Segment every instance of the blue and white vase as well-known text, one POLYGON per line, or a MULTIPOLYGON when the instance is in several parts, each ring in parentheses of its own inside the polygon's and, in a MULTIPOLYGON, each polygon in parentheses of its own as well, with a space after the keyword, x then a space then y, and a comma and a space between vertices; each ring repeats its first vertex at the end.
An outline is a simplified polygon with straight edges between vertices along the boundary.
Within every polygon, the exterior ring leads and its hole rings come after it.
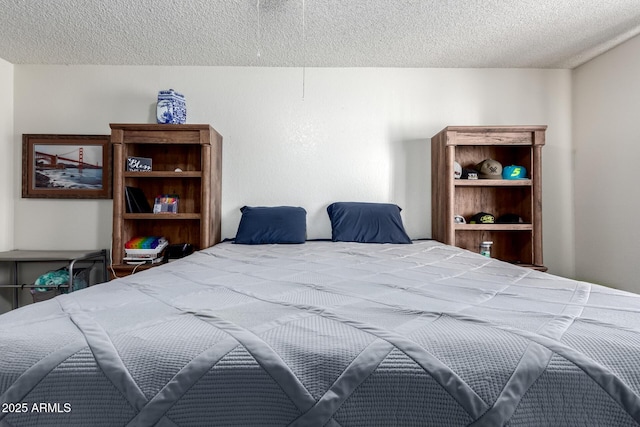
POLYGON ((171 89, 167 90, 162 90, 158 92, 157 107, 157 123, 162 124, 182 124, 186 123, 186 103, 183 95, 171 89))

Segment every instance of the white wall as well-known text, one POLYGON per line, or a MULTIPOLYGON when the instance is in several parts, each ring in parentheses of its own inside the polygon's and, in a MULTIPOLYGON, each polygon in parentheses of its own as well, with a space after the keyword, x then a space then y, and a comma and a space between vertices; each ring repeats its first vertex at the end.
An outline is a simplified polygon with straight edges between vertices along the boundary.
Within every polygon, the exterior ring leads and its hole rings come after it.
MULTIPOLYGON (((408 234, 413 238, 430 237, 430 137, 448 125, 548 124, 547 145, 543 151, 544 256, 551 272, 570 276, 574 273, 571 168, 571 73, 567 70, 434 69, 339 69, 307 68, 303 95, 302 69, 296 68, 68 66, 15 66, 15 147, 19 147, 21 133, 109 134, 109 122, 152 122, 157 90, 173 88, 186 94, 189 123, 209 123, 224 136, 223 183, 223 237, 234 237, 239 219, 239 208, 244 205, 300 205, 308 210, 308 238, 330 237, 330 228, 325 209, 330 202, 352 200, 393 202, 401 205, 408 234)), ((17 198, 15 214, 16 244, 22 248, 86 248, 109 247, 111 236, 111 201, 58 201, 17 198)), ((15 167, 16 189, 20 180, 21 168, 15 167)), ((20 164, 20 153, 16 150, 14 164, 20 164)))
POLYGON ((640 230, 638 218, 640 211, 639 185, 640 131, 640 37, 636 37, 574 70, 573 75, 573 105, 574 117, 573 126, 575 157, 575 201, 576 275, 580 278, 635 292, 640 292, 640 230))
MULTIPOLYGON (((14 187, 13 183, 14 171, 14 137, 13 122, 14 116, 13 112, 14 104, 13 94, 14 80, 14 65, 0 59, 0 98, 0 202, 0 251, 13 249, 14 197, 14 187)), ((10 309, 10 299, 12 294, 9 289, 0 289, 0 314, 10 309)), ((11 268, 2 268, 0 272, 0 283, 9 283, 11 274, 11 268)))
POLYGON ((14 114, 14 66, 6 61, 0 59, 0 101, 0 154, 0 200, 0 251, 12 249, 13 243, 14 203, 14 159, 14 130, 13 126, 14 114))

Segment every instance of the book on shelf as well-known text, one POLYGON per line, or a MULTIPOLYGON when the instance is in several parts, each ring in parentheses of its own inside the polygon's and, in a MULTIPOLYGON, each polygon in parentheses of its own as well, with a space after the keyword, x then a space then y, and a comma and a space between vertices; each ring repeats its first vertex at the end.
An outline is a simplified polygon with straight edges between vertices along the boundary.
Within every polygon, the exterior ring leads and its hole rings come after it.
POLYGON ((152 264, 156 264, 164 262, 164 256, 161 252, 157 257, 152 258, 150 257, 143 257, 127 256, 122 259, 127 264, 133 265, 152 264))
POLYGON ((124 262, 128 264, 155 264, 163 262, 166 252, 166 247, 168 246, 168 242, 164 237, 144 236, 139 236, 131 239, 126 243, 124 248, 125 252, 124 262))
POLYGON ((142 189, 137 187, 125 186, 125 191, 126 213, 150 213, 153 211, 142 189))

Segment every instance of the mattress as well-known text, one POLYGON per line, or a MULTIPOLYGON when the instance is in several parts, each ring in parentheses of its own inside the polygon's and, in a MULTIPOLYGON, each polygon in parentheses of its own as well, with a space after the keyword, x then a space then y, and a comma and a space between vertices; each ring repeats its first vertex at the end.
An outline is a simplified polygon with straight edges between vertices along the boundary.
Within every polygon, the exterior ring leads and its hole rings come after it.
POLYGON ((251 246, 223 243, 168 264, 0 315, 0 424, 10 426, 114 426, 528 426, 556 425, 635 426, 640 424, 640 296, 512 265, 427 239, 408 245, 309 242, 299 245, 269 245, 251 246))

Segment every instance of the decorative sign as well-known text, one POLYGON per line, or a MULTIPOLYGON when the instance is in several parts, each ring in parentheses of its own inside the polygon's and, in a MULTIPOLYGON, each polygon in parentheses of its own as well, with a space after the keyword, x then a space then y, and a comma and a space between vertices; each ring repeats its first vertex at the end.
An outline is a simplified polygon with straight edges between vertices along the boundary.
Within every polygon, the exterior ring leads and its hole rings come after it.
POLYGON ((127 157, 127 166, 126 171, 152 171, 152 158, 136 157, 127 157))

